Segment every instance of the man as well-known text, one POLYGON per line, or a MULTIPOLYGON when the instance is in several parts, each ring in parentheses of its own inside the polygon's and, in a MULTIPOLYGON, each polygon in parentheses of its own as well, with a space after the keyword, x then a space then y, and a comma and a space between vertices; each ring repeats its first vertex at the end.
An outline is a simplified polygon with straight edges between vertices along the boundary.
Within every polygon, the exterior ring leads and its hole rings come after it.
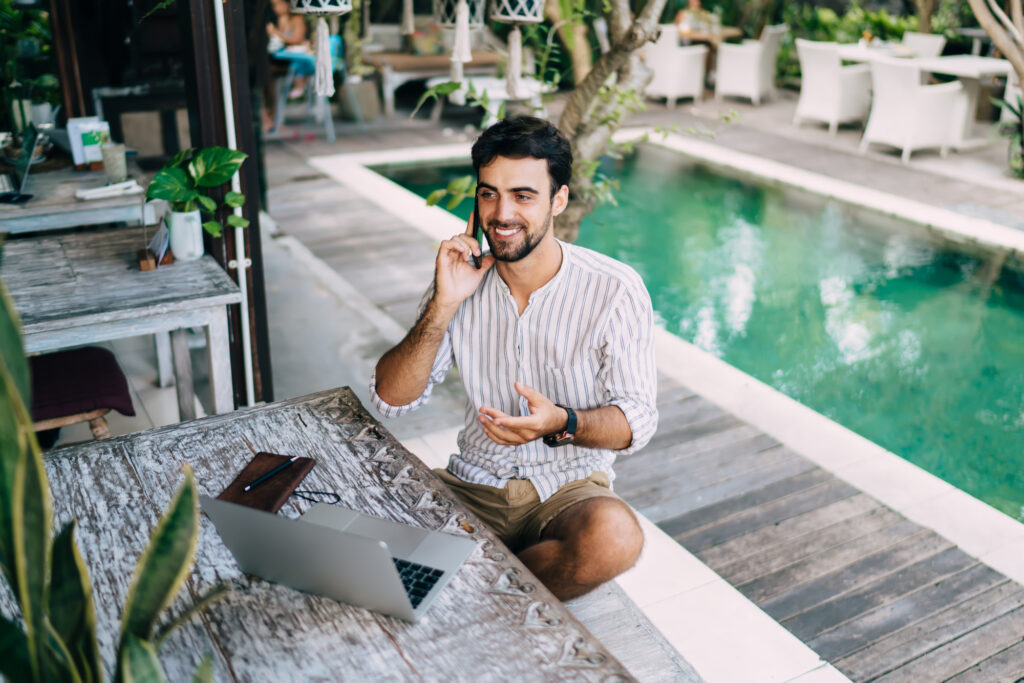
POLYGON ((458 367, 468 395, 466 426, 458 438, 460 451, 438 474, 561 600, 582 595, 634 565, 644 538, 631 509, 609 490, 616 453, 632 453, 647 444, 657 425, 652 306, 642 280, 631 268, 601 254, 554 239, 552 219, 566 208, 572 161, 571 143, 551 124, 533 117, 503 120, 485 131, 473 146, 472 157, 477 179, 476 209, 492 252, 484 256, 474 235, 472 215, 465 232, 442 242, 436 258, 434 283, 426 295, 419 319, 403 341, 380 358, 371 385, 371 398, 382 414, 394 418, 423 404, 454 363, 458 367))

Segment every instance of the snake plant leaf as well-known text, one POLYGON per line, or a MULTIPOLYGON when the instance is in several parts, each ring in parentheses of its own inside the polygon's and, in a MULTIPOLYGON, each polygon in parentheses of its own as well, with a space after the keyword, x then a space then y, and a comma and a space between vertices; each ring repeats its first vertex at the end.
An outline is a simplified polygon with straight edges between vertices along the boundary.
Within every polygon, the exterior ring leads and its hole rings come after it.
POLYGON ((194 200, 198 193, 190 182, 184 169, 173 167, 165 167, 159 171, 148 186, 146 194, 146 199, 162 199, 176 203, 184 203, 194 200))
POLYGON ((12 377, 24 404, 30 405, 30 385, 28 364, 25 359, 25 355, 20 333, 20 320, 12 299, 1 278, 0 281, 0 343, 0 360, 12 377))
POLYGON ((46 645, 47 651, 41 662, 43 673, 42 681, 70 681, 70 683, 83 683, 83 678, 77 667, 77 663, 67 645, 56 631, 51 622, 45 621, 46 633, 46 645))
POLYGON ((230 593, 232 589, 231 584, 227 582, 221 582, 216 584, 199 596, 195 602, 171 622, 160 628, 153 641, 158 648, 162 646, 165 640, 178 628, 199 612, 204 610, 230 593))
POLYGON ((231 180, 232 176, 236 173, 248 155, 242 152, 224 147, 209 147, 199 151, 188 165, 188 169, 196 185, 200 187, 217 187, 231 180))
POLYGON ((30 447, 23 452, 16 467, 12 501, 12 516, 13 536, 12 563, 17 577, 18 597, 23 617, 31 662, 35 672, 41 672, 45 639, 47 579, 50 575, 50 547, 52 504, 42 458, 37 448, 30 447))
POLYGON ((170 506, 151 535, 149 544, 137 562, 134 579, 125 603, 122 619, 121 644, 129 635, 148 641, 158 616, 171 602, 189 573, 196 550, 199 528, 198 496, 192 469, 185 465, 185 479, 170 506))
POLYGON ((16 681, 25 678, 26 674, 30 669, 30 665, 28 657, 28 644, 25 634, 19 625, 0 615, 0 675, 11 681, 16 681))
POLYGON ((244 205, 245 201, 245 195, 234 191, 230 191, 225 194, 224 202, 231 208, 238 208, 244 205))
POLYGON ((221 237, 222 233, 222 226, 220 222, 215 220, 211 220, 203 223, 202 226, 204 229, 214 237, 221 237))
POLYGON ((76 522, 72 519, 54 539, 52 555, 52 570, 49 600, 49 611, 50 621, 58 635, 66 645, 76 668, 83 673, 85 680, 101 681, 103 674, 96 636, 96 620, 90 579, 82 557, 74 541, 76 522))
POLYGON ((119 650, 119 678, 122 683, 164 683, 165 679, 163 675, 155 649, 151 643, 129 634, 119 650))
POLYGON ((13 494, 15 485, 15 474, 20 456, 38 449, 28 408, 30 401, 30 387, 28 366, 24 354, 20 333, 20 321, 12 300, 2 280, 0 280, 0 406, 9 406, 8 410, 0 410, 0 567, 16 595, 20 595, 20 583, 15 567, 13 494))
POLYGON ((211 654, 206 654, 193 674, 192 683, 213 683, 213 659, 211 654))

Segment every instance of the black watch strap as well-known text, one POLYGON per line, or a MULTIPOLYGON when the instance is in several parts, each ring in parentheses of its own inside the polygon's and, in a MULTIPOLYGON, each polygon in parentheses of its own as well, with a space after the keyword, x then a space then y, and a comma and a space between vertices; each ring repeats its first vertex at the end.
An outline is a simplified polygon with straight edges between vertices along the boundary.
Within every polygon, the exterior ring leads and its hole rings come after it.
POLYGON ((546 445, 553 447, 561 446, 570 443, 574 442, 578 422, 576 412, 571 408, 559 404, 555 404, 559 407, 565 410, 568 416, 566 427, 563 431, 543 436, 543 440, 546 445))

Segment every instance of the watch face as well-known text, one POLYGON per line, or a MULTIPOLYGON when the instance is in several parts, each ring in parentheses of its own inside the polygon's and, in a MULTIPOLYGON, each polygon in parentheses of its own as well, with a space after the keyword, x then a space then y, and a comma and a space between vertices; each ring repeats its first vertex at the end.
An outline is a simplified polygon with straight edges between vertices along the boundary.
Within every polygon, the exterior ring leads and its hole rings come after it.
POLYGON ((546 445, 554 447, 568 444, 574 442, 574 434, 569 434, 565 432, 561 432, 563 433, 547 435, 543 437, 544 442, 546 445))

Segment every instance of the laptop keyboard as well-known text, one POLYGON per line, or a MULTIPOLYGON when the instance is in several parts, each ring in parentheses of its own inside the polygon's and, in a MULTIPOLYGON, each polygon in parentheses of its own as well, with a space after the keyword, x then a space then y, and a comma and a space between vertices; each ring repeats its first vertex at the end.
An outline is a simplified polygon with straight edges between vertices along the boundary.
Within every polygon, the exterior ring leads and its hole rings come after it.
POLYGON ((416 608, 434 585, 443 574, 442 570, 437 569, 400 559, 392 558, 398 571, 405 589, 411 601, 413 608, 416 608))

